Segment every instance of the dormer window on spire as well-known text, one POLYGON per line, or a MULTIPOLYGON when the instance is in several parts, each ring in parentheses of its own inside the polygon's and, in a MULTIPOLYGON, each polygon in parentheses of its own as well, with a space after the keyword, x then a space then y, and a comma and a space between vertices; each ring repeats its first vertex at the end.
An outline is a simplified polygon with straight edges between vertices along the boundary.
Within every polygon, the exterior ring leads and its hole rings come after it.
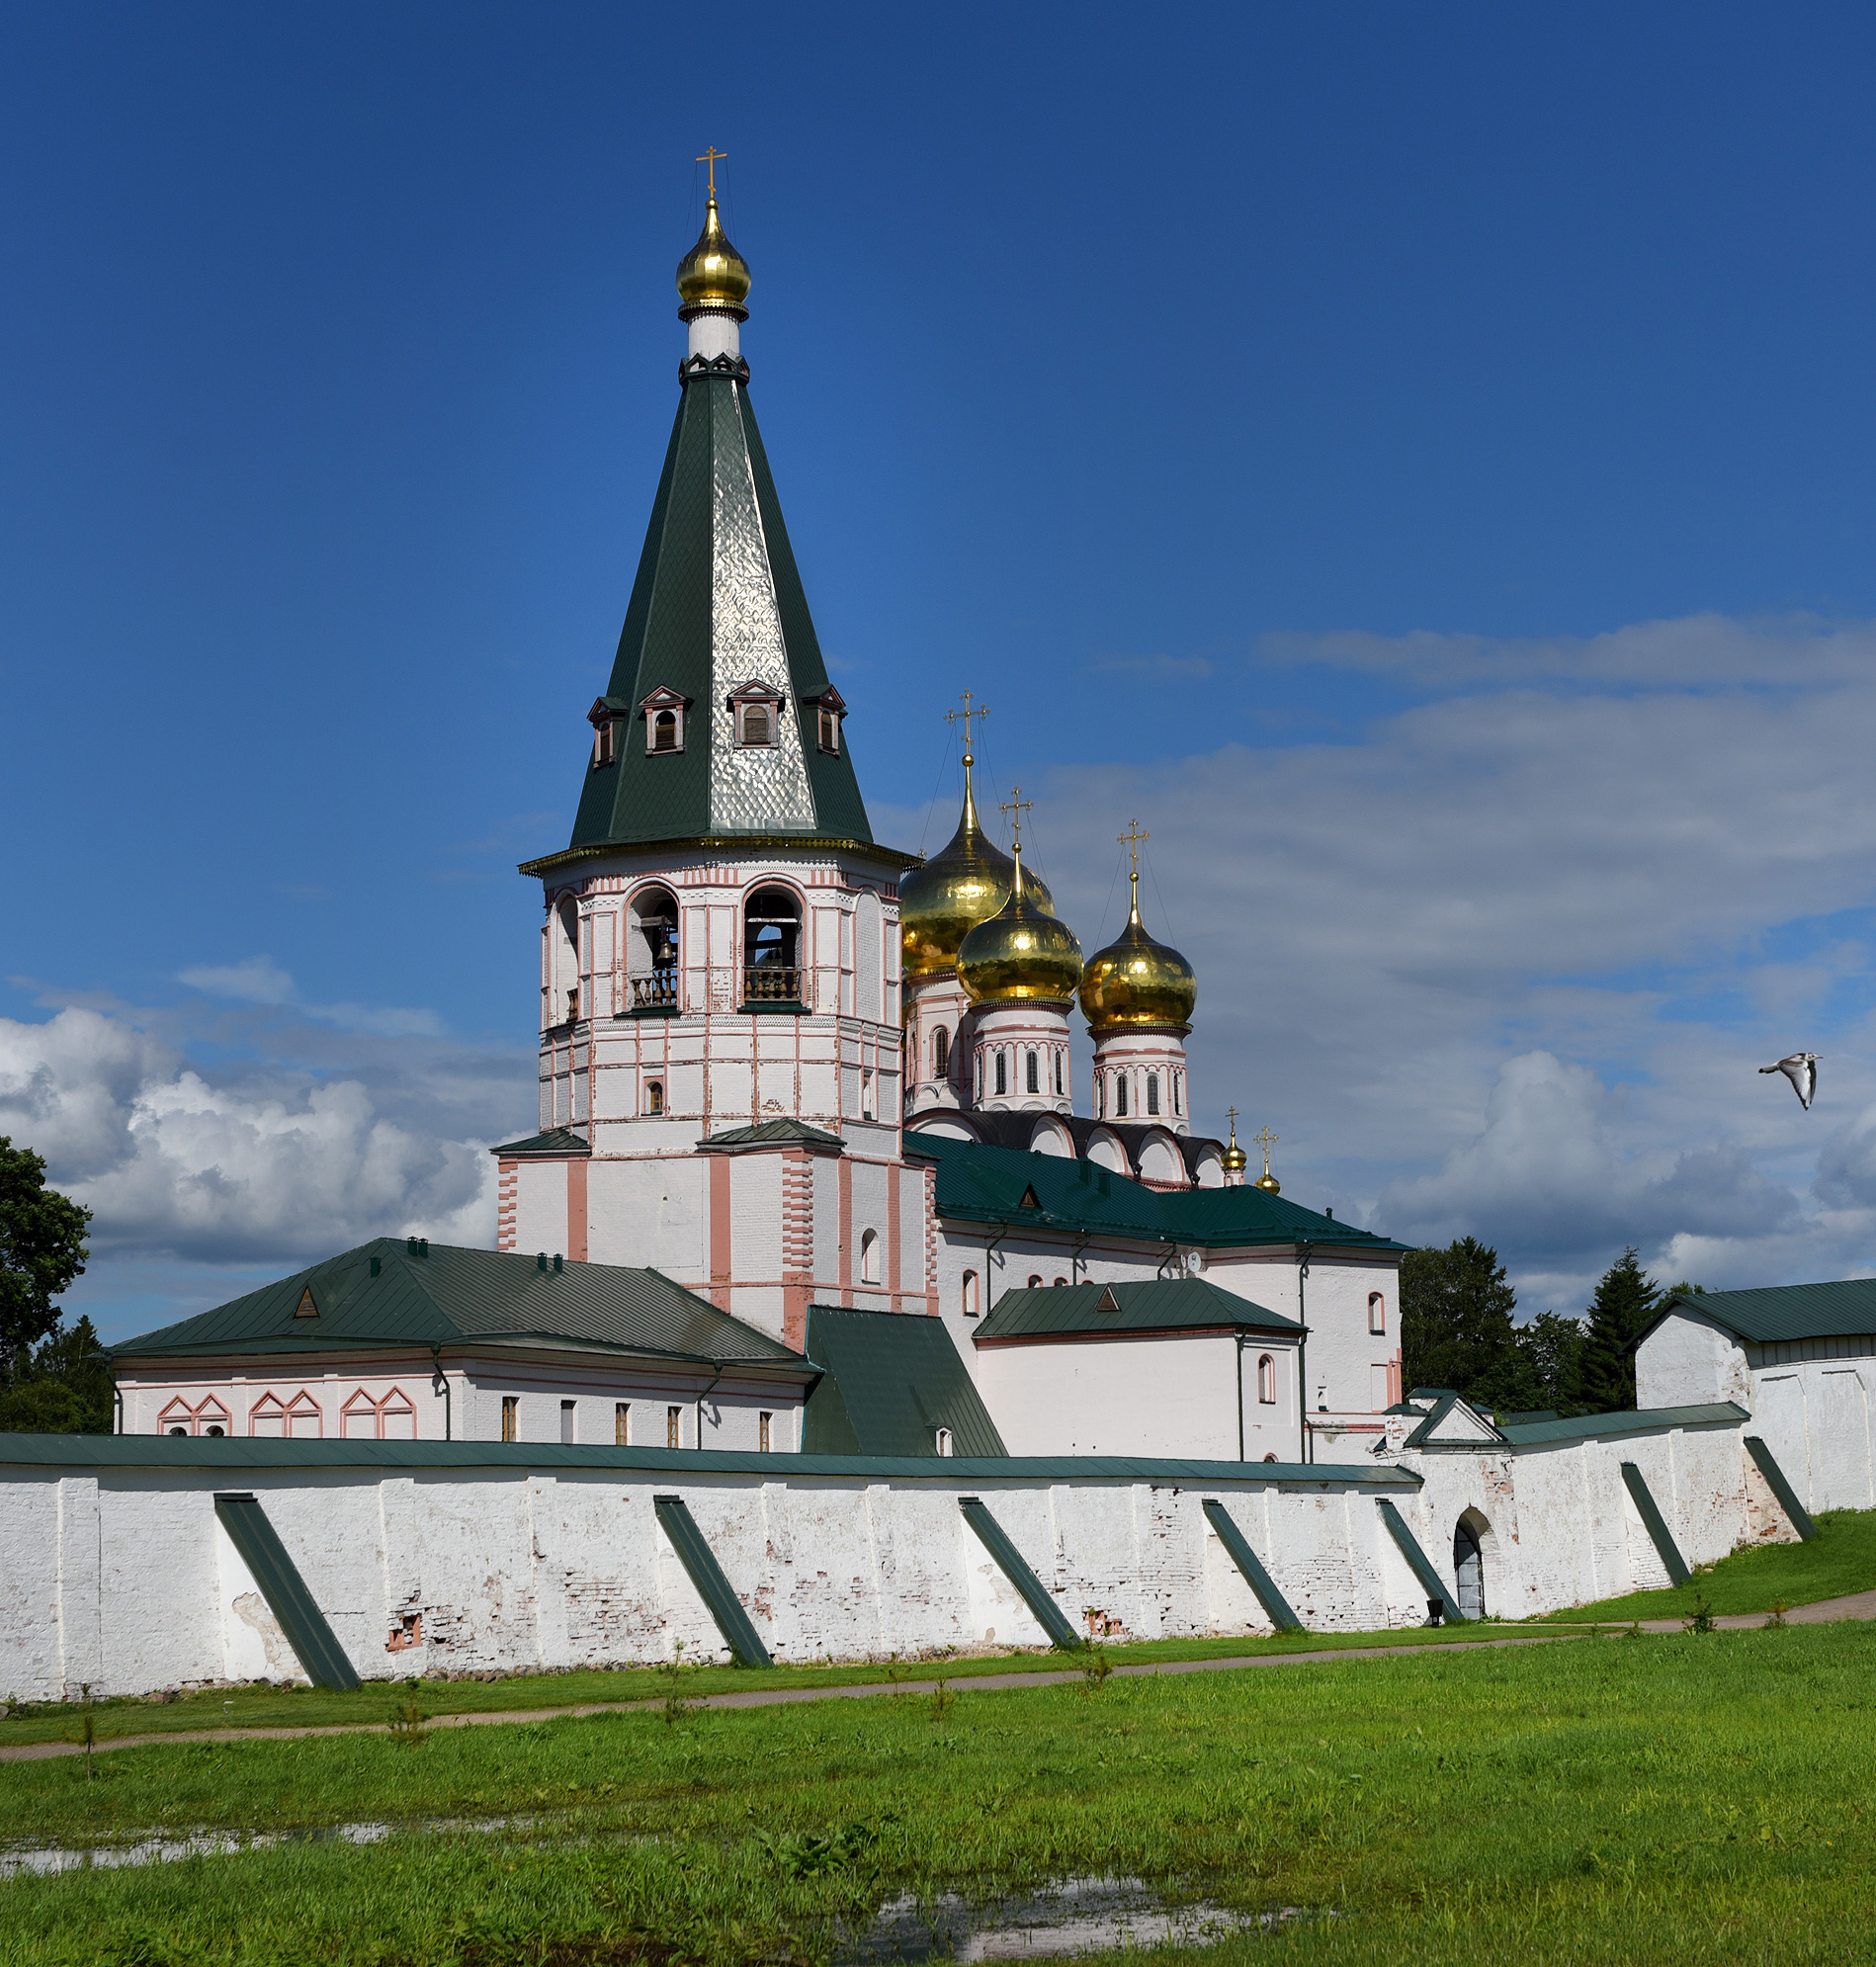
POLYGON ((667 686, 661 686, 641 701, 639 710, 646 725, 645 752, 647 756, 676 754, 683 752, 685 714, 691 701, 667 686))
POLYGON ((774 686, 750 680, 740 686, 725 699, 734 721, 734 742, 740 748, 769 748, 778 743, 778 728, 785 699, 774 686))
POLYGON ((814 706, 818 749, 825 754, 838 755, 841 748, 841 727, 846 711, 844 700, 833 686, 829 685, 817 698, 808 700, 814 706))
POLYGON ((587 715, 595 732, 592 761, 593 768, 598 769, 613 763, 617 757, 616 711, 604 698, 596 699, 587 715))

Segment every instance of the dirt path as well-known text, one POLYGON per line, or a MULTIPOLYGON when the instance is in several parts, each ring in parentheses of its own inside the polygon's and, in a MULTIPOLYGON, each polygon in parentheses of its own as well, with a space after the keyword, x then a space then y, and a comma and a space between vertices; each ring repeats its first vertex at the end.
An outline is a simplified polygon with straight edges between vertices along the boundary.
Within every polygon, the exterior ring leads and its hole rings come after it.
MULTIPOLYGON (((1436 1648, 1414 1644, 1114 1666, 1114 1677, 1143 1677, 1354 1661, 1543 1644, 1578 1636, 1567 1626, 1489 1640, 1448 1642, 1436 1648)), ((700 1696, 686 1704, 695 1709, 739 1709, 830 1699, 874 1698, 934 1692, 940 1683, 936 1677, 904 1681, 741 1691, 700 1696)), ((298 1739, 389 1731, 384 1723, 349 1723, 324 1727, 227 1728, 99 1738, 96 1753, 152 1746, 298 1739)), ((439 1714, 426 1724, 432 1728, 518 1724, 658 1709, 663 1702, 652 1699, 541 1708, 439 1714)), ((1071 1683, 1083 1676, 1077 1668, 955 1676, 948 1681, 955 1692, 989 1691, 1071 1683)), ((1791 1625, 1876 1619, 1876 1589, 1793 1608, 1784 1616, 1791 1625)), ((42 1759, 85 1753, 82 1744, 57 1742, 0 1747, 0 1762, 42 1759)), ((1766 1614, 1716 1615, 1715 1627, 1736 1629, 1764 1626, 1766 1614)), ((1640 1621, 1645 1633, 1675 1633, 1685 1628, 1685 1618, 1640 1621)))

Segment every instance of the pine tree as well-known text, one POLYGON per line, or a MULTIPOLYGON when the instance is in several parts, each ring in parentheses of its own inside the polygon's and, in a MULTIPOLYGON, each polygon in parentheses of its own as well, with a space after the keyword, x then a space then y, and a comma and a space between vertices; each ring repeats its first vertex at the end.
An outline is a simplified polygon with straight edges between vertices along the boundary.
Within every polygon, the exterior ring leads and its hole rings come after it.
POLYGON ((1547 1310, 1518 1330, 1518 1337, 1539 1388, 1538 1407, 1566 1416, 1582 1411, 1582 1361, 1587 1335, 1580 1319, 1547 1310))
POLYGON ((1401 1271, 1401 1322, 1405 1389, 1422 1386, 1447 1388, 1488 1409, 1521 1410, 1533 1407, 1539 1388, 1512 1322, 1516 1296, 1493 1249, 1467 1236, 1443 1249, 1416 1249, 1404 1258, 1401 1271))
POLYGON ((1633 1245, 1600 1278, 1588 1312, 1588 1331, 1581 1358, 1581 1397, 1590 1411, 1614 1411, 1633 1409, 1637 1400, 1633 1345, 1659 1306, 1663 1295, 1658 1283, 1643 1270, 1633 1245))

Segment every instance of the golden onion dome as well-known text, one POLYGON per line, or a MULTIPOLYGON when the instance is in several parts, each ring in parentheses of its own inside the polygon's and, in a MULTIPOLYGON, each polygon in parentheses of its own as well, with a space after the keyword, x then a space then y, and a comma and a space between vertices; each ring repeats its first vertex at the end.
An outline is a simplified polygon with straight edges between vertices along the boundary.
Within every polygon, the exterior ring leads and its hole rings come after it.
POLYGON ((1009 897, 996 913, 978 923, 964 938, 957 955, 957 970, 962 988, 975 1005, 1023 1001, 1071 1002, 1081 971, 1080 943, 1067 926, 1031 900, 1030 885, 1022 872, 1018 841, 1009 897))
POLYGON ((745 303, 751 285, 749 268, 723 231, 717 199, 713 196, 708 199, 704 227, 698 242, 678 265, 676 280, 681 301, 680 316, 686 318, 693 312, 717 308, 733 313, 739 320, 747 317, 745 303))
POLYGON ((1138 873, 1134 873, 1129 921, 1119 938, 1088 961, 1079 984, 1080 1004, 1092 1032, 1099 1035, 1135 1027, 1188 1026, 1196 1002, 1197 988, 1195 974, 1181 953, 1153 940, 1144 929, 1138 907, 1138 873))
POLYGON ((1247 1166, 1247 1155, 1236 1142, 1235 1122, 1236 1108, 1229 1110, 1231 1122, 1230 1142, 1222 1156, 1224 1170, 1240 1173, 1247 1166))
MULTIPOLYGON (((1014 863, 984 835, 979 823, 972 787, 973 756, 966 751, 964 808, 959 827, 947 846, 918 868, 900 878, 899 891, 903 974, 907 982, 956 969, 965 937, 980 923, 998 913, 1012 893, 1014 863)), ((1050 892, 1033 874, 1024 873, 1024 898, 1034 910, 1053 917, 1056 908, 1050 892)))

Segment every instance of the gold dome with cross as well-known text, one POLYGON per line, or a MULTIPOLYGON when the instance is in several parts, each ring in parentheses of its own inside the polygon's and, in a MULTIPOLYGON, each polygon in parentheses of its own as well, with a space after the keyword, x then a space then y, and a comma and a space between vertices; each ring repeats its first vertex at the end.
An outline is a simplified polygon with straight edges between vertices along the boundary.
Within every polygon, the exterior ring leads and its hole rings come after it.
POLYGON ((726 156, 711 147, 699 160, 709 163, 710 176, 704 226, 698 241, 677 267, 676 281, 681 302, 680 318, 688 318, 694 313, 720 310, 733 314, 739 320, 746 319, 746 300, 751 285, 750 269, 724 232, 714 183, 714 164, 726 156))
POLYGON ((1012 878, 1009 897, 996 913, 978 923, 964 938, 956 958, 959 981, 967 996, 977 1005, 1028 1001, 1070 1003, 1081 973, 1082 955, 1077 937, 1052 913, 1045 912, 1032 898, 1021 860, 1020 826, 1022 813, 1032 806, 1013 786, 1012 799, 999 809, 1014 813, 1012 878))
POLYGON ((1131 853, 1129 920, 1120 937, 1088 961, 1079 984, 1080 1003, 1092 1033, 1097 1036, 1130 1029, 1188 1027, 1196 1004, 1197 983, 1192 967, 1179 952, 1152 939, 1143 927, 1138 904, 1138 848, 1149 836, 1132 819, 1128 833, 1118 837, 1131 853))

